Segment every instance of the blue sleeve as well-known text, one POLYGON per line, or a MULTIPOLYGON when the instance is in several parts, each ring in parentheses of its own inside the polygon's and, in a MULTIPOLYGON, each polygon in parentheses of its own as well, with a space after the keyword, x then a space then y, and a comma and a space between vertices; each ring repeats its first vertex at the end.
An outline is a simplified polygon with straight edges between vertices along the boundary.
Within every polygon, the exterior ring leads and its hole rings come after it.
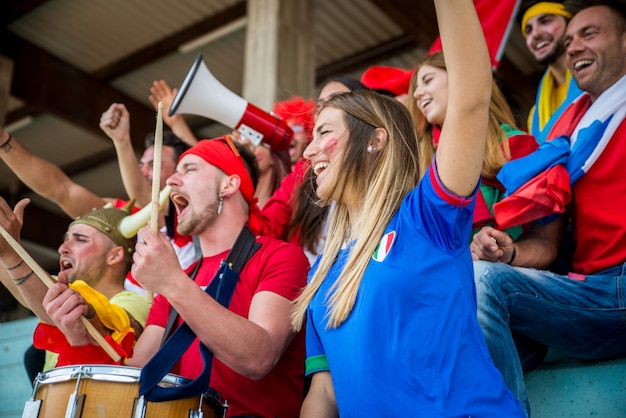
POLYGON ((309 375, 321 371, 328 371, 329 369, 328 363, 324 349, 316 331, 311 315, 310 306, 307 310, 306 333, 306 352, 305 371, 305 375, 309 375))
POLYGON ((400 216, 410 217, 412 223, 416 229, 416 233, 420 234, 437 248, 447 253, 456 254, 466 249, 470 239, 476 195, 479 188, 479 183, 471 196, 467 197, 458 196, 447 190, 438 177, 434 158, 429 170, 416 188, 408 194, 400 210, 400 216))

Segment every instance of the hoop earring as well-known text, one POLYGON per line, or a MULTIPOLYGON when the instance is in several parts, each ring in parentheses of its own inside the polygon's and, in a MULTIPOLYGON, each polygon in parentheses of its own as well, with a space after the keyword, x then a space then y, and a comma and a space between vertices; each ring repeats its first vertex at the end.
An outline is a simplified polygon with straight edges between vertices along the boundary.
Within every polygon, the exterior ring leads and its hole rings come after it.
POLYGON ((222 195, 219 195, 219 200, 218 204, 217 213, 219 216, 222 212, 223 206, 223 199, 222 195))

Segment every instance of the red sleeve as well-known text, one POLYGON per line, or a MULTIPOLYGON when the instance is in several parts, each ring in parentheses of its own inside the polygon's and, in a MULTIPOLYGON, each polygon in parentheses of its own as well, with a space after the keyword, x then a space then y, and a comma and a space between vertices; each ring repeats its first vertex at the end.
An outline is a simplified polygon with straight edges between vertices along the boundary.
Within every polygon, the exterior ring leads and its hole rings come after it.
POLYGON ((293 300, 299 295, 306 284, 309 267, 309 263, 301 248, 296 245, 265 237, 262 237, 258 239, 263 245, 259 251, 244 268, 243 274, 256 274, 259 281, 254 292, 269 291, 275 293, 288 299, 293 300))
MULTIPOLYGON (((124 208, 129 202, 128 200, 124 200, 117 198, 119 199, 115 199, 114 206, 114 207, 119 208, 124 208)), ((131 214, 133 214, 139 211, 141 208, 135 205, 134 204, 131 210, 131 214)))
POLYGON ((120 356, 121 360, 116 362, 98 345, 70 346, 65 336, 57 327, 42 323, 39 323, 33 335, 33 343, 36 348, 48 350, 59 354, 58 362, 56 366, 63 366, 77 364, 123 364, 126 358, 132 357, 133 352, 132 348, 134 343, 134 333, 129 332, 121 343, 117 343, 108 335, 104 338, 120 356))
POLYGON ((261 228, 257 233, 260 235, 268 235, 280 239, 285 240, 287 236, 289 224, 292 215, 293 207, 294 195, 297 191, 297 187, 301 184, 308 165, 308 160, 300 159, 296 164, 291 173, 284 177, 279 187, 273 194, 263 207, 260 214, 260 220, 261 228))
POLYGON ((509 136, 509 144, 511 156, 511 160, 521 158, 533 152, 538 148, 538 144, 534 136, 527 134, 517 134, 509 136))
POLYGON ((146 323, 146 327, 150 325, 156 325, 165 328, 167 324, 170 310, 171 306, 165 297, 157 294, 150 309, 146 323))

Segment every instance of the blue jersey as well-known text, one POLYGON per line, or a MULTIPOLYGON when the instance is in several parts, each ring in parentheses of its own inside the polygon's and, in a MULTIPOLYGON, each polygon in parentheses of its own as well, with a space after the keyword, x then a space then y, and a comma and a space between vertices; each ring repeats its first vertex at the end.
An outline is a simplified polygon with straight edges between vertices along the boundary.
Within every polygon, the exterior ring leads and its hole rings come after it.
MULTIPOLYGON (((369 416, 470 417, 525 417, 524 412, 505 384, 489 355, 483 335, 476 318, 476 302, 472 262, 468 246, 471 228, 474 199, 454 196, 443 188, 431 163, 430 172, 411 193, 405 197, 399 210, 392 219, 363 276, 353 310, 345 322, 335 329, 328 329, 327 294, 346 262, 351 246, 343 250, 308 308, 307 329, 307 374, 329 369, 332 379, 341 418, 369 416)), ((310 278, 318 266, 316 262, 311 271, 310 278)))

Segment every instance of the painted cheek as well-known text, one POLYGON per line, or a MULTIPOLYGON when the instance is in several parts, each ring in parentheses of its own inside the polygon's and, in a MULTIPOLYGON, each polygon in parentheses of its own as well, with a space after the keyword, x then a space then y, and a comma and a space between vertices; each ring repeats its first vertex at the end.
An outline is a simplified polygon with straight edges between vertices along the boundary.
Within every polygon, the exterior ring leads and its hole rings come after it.
POLYGON ((333 138, 330 138, 323 144, 322 149, 323 153, 327 154, 329 158, 335 153, 338 143, 338 141, 336 137, 331 137, 333 138))
POLYGON ((552 31, 551 29, 550 34, 556 38, 557 38, 563 34, 564 33, 564 29, 562 25, 555 25, 552 27, 552 31))

